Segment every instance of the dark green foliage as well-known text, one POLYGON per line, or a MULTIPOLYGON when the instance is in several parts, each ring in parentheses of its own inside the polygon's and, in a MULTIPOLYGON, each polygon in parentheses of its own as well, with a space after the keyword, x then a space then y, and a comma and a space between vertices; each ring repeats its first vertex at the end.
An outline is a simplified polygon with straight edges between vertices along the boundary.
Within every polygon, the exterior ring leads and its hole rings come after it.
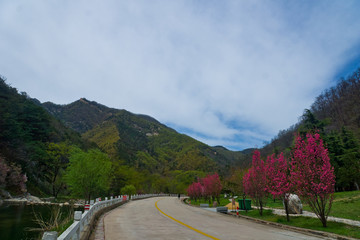
POLYGON ((360 135, 360 68, 346 79, 341 79, 337 85, 325 91, 317 97, 310 110, 306 109, 299 122, 288 129, 280 131, 278 135, 267 145, 261 150, 263 154, 267 155, 273 152, 284 151, 286 156, 290 151, 293 141, 294 134, 297 132, 304 134, 309 131, 316 131, 321 134, 328 149, 331 162, 335 169, 336 181, 336 190, 350 190, 359 189, 360 176, 360 149, 359 145, 360 135))
POLYGON ((47 147, 49 142, 53 142, 68 141, 74 144, 82 145, 83 141, 79 134, 61 124, 60 122, 47 112, 39 105, 37 100, 32 99, 25 93, 19 94, 15 88, 8 86, 3 78, 0 78, 0 154, 10 163, 16 165, 22 168, 22 173, 26 173, 28 180, 38 186, 43 191, 51 193, 45 178, 46 172, 42 168, 44 159, 48 158, 47 147))
POLYGON ((97 125, 101 123, 109 117, 113 115, 116 110, 109 108, 95 102, 91 102, 84 98, 83 98, 70 104, 66 105, 57 105, 53 103, 49 102, 43 103, 42 106, 49 112, 57 118, 62 120, 65 124, 67 126, 71 128, 80 133, 83 133, 91 129, 97 125))

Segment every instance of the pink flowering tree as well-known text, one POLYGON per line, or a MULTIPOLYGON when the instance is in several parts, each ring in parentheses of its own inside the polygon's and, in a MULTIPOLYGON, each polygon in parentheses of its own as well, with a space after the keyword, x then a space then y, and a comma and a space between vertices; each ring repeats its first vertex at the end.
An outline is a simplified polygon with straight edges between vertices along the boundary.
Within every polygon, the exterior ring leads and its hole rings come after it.
POLYGON ((333 199, 335 180, 334 170, 330 163, 327 149, 324 146, 322 139, 318 133, 313 134, 308 133, 305 140, 298 136, 296 138, 291 165, 291 180, 294 184, 296 193, 307 203, 320 220, 325 228, 326 227, 328 214, 330 213, 333 199))
POLYGON ((203 195, 203 187, 200 182, 193 182, 188 188, 187 190, 188 196, 192 199, 196 200, 200 199, 203 195))
POLYGON ((202 183, 204 188, 204 193, 205 197, 209 198, 209 202, 211 201, 211 197, 213 201, 216 199, 219 204, 220 202, 220 194, 222 189, 222 185, 218 174, 216 173, 212 175, 209 175, 201 180, 202 183))
POLYGON ((26 186, 27 176, 21 173, 22 172, 21 167, 18 166, 12 163, 8 164, 2 156, 0 156, 0 189, 6 189, 15 194, 24 193, 27 191, 26 186))
POLYGON ((212 199, 214 202, 215 198, 216 198, 219 203, 219 199, 222 188, 222 185, 218 174, 216 173, 215 173, 199 180, 198 182, 194 182, 190 185, 189 186, 187 190, 188 195, 191 199, 198 200, 203 197, 204 199, 208 199, 210 204, 212 199))
POLYGON ((253 154, 252 161, 252 165, 248 172, 244 176, 243 180, 244 188, 245 193, 251 197, 255 202, 258 207, 261 216, 263 212, 263 207, 266 203, 267 193, 266 189, 267 183, 265 167, 264 161, 261 158, 259 150, 255 150, 253 154))
POLYGON ((275 198, 280 198, 283 200, 286 213, 287 217, 287 221, 289 221, 289 217, 288 204, 290 194, 292 190, 292 185, 290 179, 289 168, 286 160, 282 152, 276 159, 275 154, 268 156, 266 163, 266 169, 267 185, 266 190, 275 198))

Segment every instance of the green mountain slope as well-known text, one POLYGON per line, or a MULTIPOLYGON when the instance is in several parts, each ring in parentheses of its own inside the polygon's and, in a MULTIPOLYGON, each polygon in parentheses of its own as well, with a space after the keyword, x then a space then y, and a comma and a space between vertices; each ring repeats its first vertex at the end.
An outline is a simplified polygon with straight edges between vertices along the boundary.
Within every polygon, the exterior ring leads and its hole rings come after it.
POLYGON ((91 129, 101 123, 106 119, 114 114, 117 110, 109 108, 95 102, 91 102, 84 98, 83 98, 70 104, 66 105, 57 105, 53 103, 49 102, 43 103, 43 107, 54 116, 59 119, 67 126, 80 133, 83 133, 91 129))
POLYGON ((104 151, 108 153, 113 157, 139 170, 144 170, 154 173, 158 173, 163 175, 176 170, 182 170, 186 171, 195 170, 206 172, 212 172, 216 171, 225 176, 229 171, 230 167, 247 164, 245 156, 242 152, 238 152, 230 151, 222 147, 210 147, 184 134, 180 134, 174 130, 162 124, 149 116, 134 114, 125 110, 119 110, 108 108, 98 103, 89 101, 85 99, 81 99, 68 105, 56 105, 52 103, 44 103, 44 107, 51 113, 62 121, 68 126, 82 133, 84 138, 95 143, 104 151))

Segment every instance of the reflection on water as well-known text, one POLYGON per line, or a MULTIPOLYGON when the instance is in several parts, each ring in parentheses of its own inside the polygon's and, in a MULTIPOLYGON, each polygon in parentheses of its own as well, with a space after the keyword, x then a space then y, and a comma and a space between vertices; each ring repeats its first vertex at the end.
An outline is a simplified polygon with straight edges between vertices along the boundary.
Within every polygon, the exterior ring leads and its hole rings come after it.
MULTIPOLYGON (((58 206, 50 205, 24 205, 26 204, 14 205, 4 204, 0 206, 0 240, 15 240, 20 239, 24 240, 37 239, 41 239, 41 233, 32 231, 27 231, 28 228, 36 228, 40 227, 34 222, 34 212, 41 214, 44 220, 49 219, 51 215, 52 209, 58 206)), ((71 206, 62 206, 61 209, 62 215, 65 216, 71 211, 71 206)))

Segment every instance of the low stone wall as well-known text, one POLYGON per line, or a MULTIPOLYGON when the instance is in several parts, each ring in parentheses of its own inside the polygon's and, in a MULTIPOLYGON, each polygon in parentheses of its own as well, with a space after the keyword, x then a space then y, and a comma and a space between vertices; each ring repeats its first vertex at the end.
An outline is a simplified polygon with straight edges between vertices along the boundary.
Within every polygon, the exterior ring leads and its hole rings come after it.
POLYGON ((45 240, 53 240, 57 239, 66 240, 71 240, 88 239, 94 226, 97 219, 103 212, 107 211, 112 208, 114 208, 128 201, 128 196, 119 196, 116 198, 111 197, 109 200, 101 201, 97 200, 95 204, 93 200, 91 207, 83 213, 80 211, 75 211, 74 216, 74 223, 68 228, 58 237, 58 234, 55 232, 45 232, 42 239, 45 240))
POLYGON ((124 204, 128 202, 128 200, 126 200, 110 206, 104 208, 96 212, 90 221, 89 225, 88 225, 87 229, 84 229, 83 233, 80 239, 81 240, 85 240, 89 239, 94 230, 95 229, 98 222, 98 221, 103 214, 124 204))
MULTIPOLYGON (((43 236, 42 240, 53 240, 57 239, 62 240, 82 240, 89 239, 101 215, 129 201, 129 196, 119 196, 119 198, 112 198, 109 200, 102 201, 98 201, 90 207, 89 211, 86 211, 83 213, 76 211, 74 215, 74 223, 67 229, 58 237, 57 232, 45 232, 43 236)), ((169 194, 145 194, 143 195, 137 195, 131 196, 131 200, 138 200, 151 197, 162 196, 174 196, 169 194)))

